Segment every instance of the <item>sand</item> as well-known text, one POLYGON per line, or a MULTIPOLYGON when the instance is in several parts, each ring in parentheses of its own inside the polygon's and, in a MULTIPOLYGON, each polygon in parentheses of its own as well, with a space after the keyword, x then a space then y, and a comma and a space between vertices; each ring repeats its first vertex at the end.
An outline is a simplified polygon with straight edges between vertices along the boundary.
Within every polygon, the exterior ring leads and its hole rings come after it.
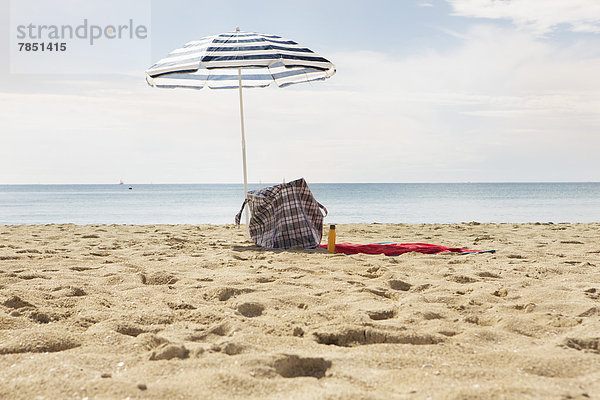
POLYGON ((496 254, 406 254, 397 257, 329 254, 320 249, 276 251, 259 248, 245 241, 243 232, 230 225, 85 226, 66 225, 0 226, 0 399, 177 399, 577 399, 600 398, 600 224, 469 224, 451 225, 407 225, 401 224, 337 225, 338 240, 359 243, 384 241, 432 243, 447 246, 497 250, 496 254))

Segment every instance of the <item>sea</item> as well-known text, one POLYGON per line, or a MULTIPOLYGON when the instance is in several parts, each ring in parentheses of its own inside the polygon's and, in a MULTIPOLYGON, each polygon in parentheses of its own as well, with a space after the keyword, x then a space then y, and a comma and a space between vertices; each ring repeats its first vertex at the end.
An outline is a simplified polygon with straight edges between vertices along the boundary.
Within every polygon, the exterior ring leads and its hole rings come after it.
MULTIPOLYGON (((600 183, 314 183, 309 185, 316 199, 327 208, 328 214, 324 221, 328 224, 365 223, 459 223, 463 222, 520 223, 532 222, 575 223, 600 222, 600 183)), ((0 225, 45 224, 232 224, 243 202, 243 184, 74 184, 70 185, 0 185, 0 225)), ((269 184, 252 184, 248 189, 259 189, 269 184)))

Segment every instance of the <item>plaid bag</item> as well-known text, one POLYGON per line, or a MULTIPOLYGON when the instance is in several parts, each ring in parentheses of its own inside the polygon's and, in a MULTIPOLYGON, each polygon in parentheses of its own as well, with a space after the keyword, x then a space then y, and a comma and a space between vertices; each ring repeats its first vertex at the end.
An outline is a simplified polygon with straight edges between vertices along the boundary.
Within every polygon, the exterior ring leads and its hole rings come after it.
POLYGON ((268 248, 281 248, 286 249, 296 246, 300 246, 304 248, 314 248, 320 243, 322 236, 323 220, 324 216, 319 209, 323 209, 327 216, 327 211, 325 207, 316 201, 305 180, 302 178, 297 180, 253 191, 248 191, 247 196, 239 212, 235 217, 235 223, 239 226, 243 210, 246 205, 250 206, 251 217, 249 223, 249 232, 251 237, 257 245, 268 248))

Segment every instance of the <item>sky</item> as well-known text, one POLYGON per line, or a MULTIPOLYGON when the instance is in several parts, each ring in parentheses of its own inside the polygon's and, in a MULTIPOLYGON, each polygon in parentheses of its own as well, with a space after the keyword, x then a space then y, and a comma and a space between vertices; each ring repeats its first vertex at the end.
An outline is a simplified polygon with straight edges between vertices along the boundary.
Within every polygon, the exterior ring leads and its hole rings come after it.
POLYGON ((118 183, 121 179, 128 183, 238 183, 242 181, 239 103, 237 90, 156 89, 146 85, 144 72, 152 63, 188 41, 235 29, 274 34, 296 41, 335 63, 337 73, 325 81, 280 88, 275 86, 243 90, 249 181, 271 183, 303 177, 309 182, 531 182, 600 181, 600 3, 596 0, 329 0, 296 2, 272 1, 137 0, 97 2, 77 0, 0 0, 0 184, 118 183), (16 25, 29 22, 52 24, 80 21, 102 24, 141 21, 149 27, 146 39, 101 41, 96 44, 75 43, 62 55, 16 52, 16 25))

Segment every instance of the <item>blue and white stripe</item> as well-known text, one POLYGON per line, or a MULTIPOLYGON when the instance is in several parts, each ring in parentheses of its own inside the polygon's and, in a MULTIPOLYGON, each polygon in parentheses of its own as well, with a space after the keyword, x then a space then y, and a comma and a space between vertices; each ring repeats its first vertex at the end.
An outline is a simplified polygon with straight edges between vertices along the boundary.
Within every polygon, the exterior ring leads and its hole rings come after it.
POLYGON ((152 86, 167 88, 179 87, 200 89, 206 86, 210 88, 239 88, 238 67, 242 76, 242 87, 265 87, 274 82, 280 87, 298 83, 326 79, 335 74, 335 67, 331 62, 293 41, 278 36, 236 31, 207 37, 187 43, 153 65, 146 72, 146 81, 152 86))

